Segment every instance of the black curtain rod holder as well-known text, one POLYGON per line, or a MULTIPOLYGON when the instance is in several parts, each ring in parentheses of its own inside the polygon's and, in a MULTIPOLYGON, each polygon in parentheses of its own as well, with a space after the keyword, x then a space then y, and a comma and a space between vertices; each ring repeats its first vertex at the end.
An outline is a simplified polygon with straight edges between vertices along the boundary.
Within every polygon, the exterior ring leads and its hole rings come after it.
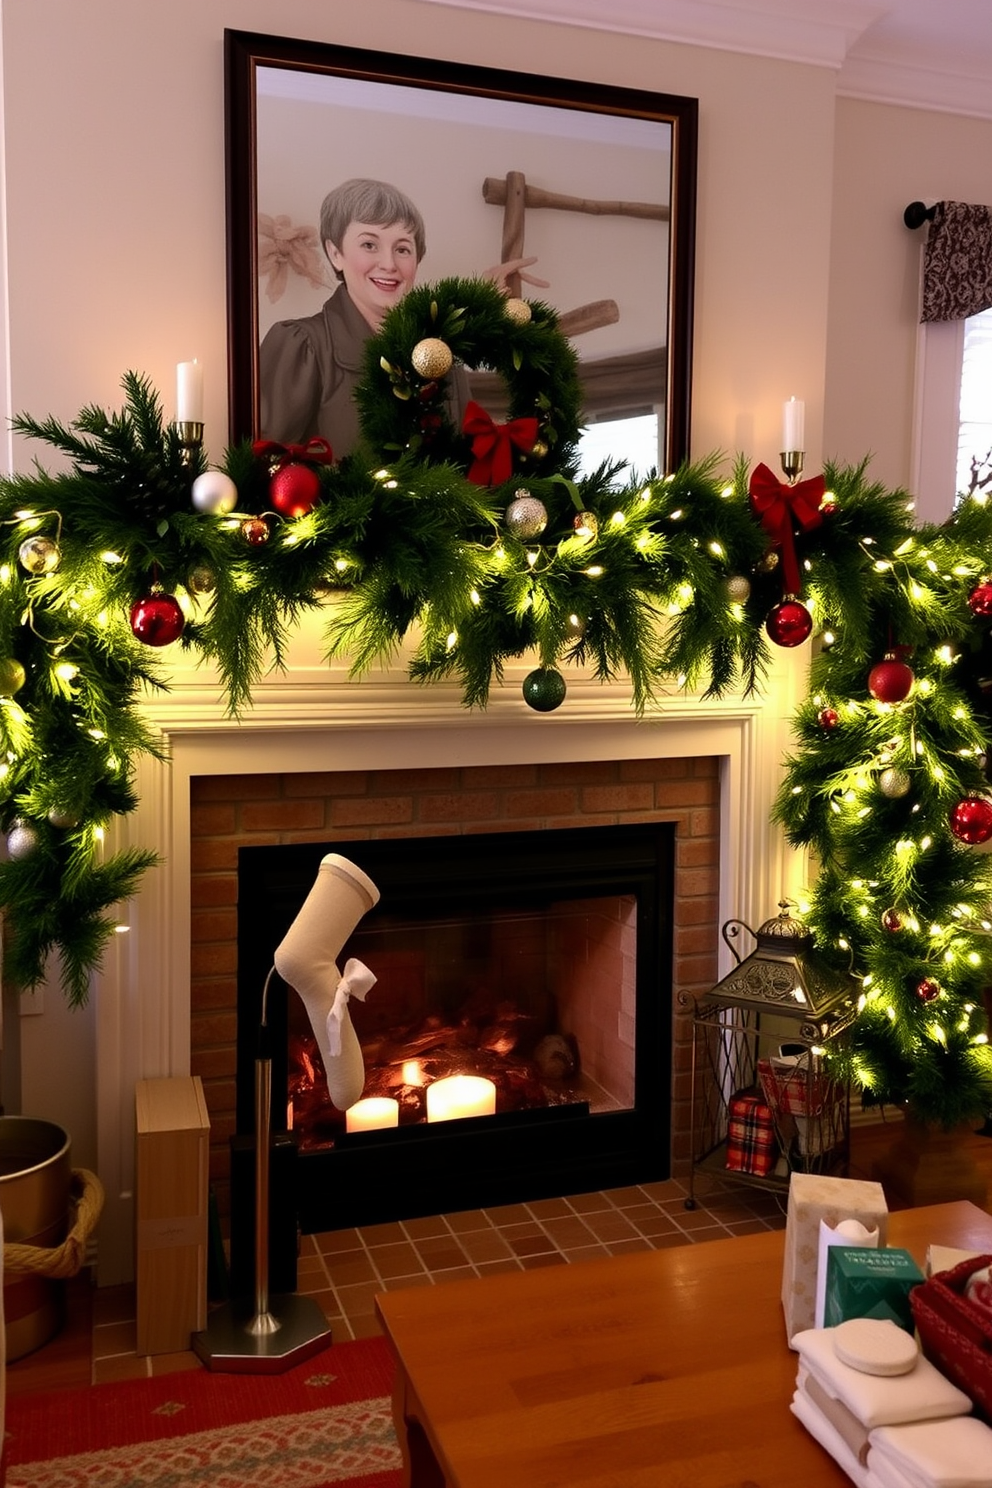
POLYGON ((933 222, 936 210, 936 205, 928 206, 923 201, 914 201, 907 206, 903 215, 904 222, 907 228, 915 230, 921 227, 925 221, 933 222))

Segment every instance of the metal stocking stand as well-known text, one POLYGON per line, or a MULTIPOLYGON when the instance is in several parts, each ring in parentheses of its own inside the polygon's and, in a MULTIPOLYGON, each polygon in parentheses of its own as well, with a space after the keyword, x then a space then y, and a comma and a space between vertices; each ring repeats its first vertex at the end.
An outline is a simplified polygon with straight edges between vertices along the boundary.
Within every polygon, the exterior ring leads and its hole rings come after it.
POLYGON ((254 1310, 245 1300, 226 1303, 211 1312, 205 1329, 192 1335, 192 1349, 209 1369, 223 1372, 276 1373, 288 1369, 327 1347, 333 1339, 323 1312, 313 1299, 292 1293, 269 1296, 269 1182, 272 1064, 266 1016, 266 997, 274 967, 267 976, 263 992, 259 1047, 255 1068, 255 1285, 254 1310))

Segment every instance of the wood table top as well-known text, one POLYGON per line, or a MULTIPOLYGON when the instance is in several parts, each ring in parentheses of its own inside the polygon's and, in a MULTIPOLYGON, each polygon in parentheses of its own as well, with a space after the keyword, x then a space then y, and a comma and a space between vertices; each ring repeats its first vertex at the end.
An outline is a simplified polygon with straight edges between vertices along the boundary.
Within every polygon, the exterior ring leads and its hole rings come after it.
MULTIPOLYGON (((838 1488, 850 1480, 789 1412, 798 1356, 788 1348, 781 1302, 784 1231, 770 1232, 385 1294, 377 1298, 377 1309, 396 1355, 410 1414, 420 1422, 451 1488, 666 1488, 838 1488)), ((992 1252, 992 1217, 963 1200, 890 1214, 888 1244, 907 1248, 922 1266, 929 1243, 992 1252)))

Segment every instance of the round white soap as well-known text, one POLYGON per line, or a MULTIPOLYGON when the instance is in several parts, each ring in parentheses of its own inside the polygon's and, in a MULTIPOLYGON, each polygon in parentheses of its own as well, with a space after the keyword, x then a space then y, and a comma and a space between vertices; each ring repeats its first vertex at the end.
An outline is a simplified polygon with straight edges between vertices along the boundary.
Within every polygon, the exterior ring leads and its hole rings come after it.
POLYGON ((862 1373, 880 1376, 895 1376, 911 1372, 919 1356, 917 1343, 912 1335, 888 1319, 851 1318, 834 1327, 833 1340, 835 1353, 842 1362, 862 1373))

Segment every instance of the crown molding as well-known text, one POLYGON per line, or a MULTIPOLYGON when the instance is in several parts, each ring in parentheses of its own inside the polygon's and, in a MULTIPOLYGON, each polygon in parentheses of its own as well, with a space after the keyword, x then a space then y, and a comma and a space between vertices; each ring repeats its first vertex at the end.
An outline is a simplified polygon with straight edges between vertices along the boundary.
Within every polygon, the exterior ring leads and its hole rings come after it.
POLYGON ((611 0, 608 7, 603 0, 421 0, 425 3, 486 12, 516 19, 568 25, 839 69, 855 41, 873 21, 885 14, 885 6, 865 0, 833 0, 828 8, 821 0, 611 0))
POLYGON ((890 45, 874 25, 891 20, 892 6, 860 0, 742 0, 612 0, 608 8, 602 0, 416 0, 420 3, 483 12, 516 20, 572 26, 829 68, 837 74, 837 96, 980 118, 992 118, 992 45, 965 55, 960 45, 942 54, 923 38, 893 24, 890 45))

